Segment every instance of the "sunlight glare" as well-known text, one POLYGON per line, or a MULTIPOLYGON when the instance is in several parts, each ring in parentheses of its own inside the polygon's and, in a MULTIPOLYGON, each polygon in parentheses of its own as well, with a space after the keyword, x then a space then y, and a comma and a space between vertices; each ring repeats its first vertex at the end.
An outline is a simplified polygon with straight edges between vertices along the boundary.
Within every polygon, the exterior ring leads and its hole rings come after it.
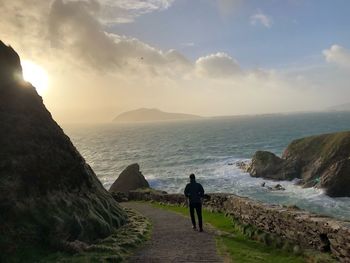
POLYGON ((39 94, 42 95, 44 94, 48 87, 48 82, 49 82, 47 73, 43 68, 36 64, 30 61, 25 60, 21 62, 21 63, 23 71, 23 79, 31 83, 36 89, 39 94))

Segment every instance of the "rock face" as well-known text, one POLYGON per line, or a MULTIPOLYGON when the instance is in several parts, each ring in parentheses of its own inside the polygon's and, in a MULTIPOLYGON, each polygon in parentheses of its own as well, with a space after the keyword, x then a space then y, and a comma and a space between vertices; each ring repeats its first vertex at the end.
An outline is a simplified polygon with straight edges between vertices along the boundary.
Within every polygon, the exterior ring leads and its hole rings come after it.
POLYGON ((88 243, 96 239, 106 237, 114 230, 126 222, 125 212, 104 188, 90 167, 72 144, 69 138, 52 118, 33 86, 23 81, 21 74, 20 58, 15 51, 0 41, 0 212, 0 262, 6 262, 20 251, 22 255, 29 250, 37 250, 54 251, 61 248, 65 248, 76 241, 88 243))
POLYGON ((253 157, 251 164, 246 170, 254 177, 263 177, 268 179, 281 180, 289 180, 295 178, 297 174, 293 166, 288 166, 285 161, 274 154, 270 152, 264 151, 257 151, 253 157))
POLYGON ((20 62, 20 59, 18 55, 12 48, 7 46, 1 41, 0 42, 0 59, 1 57, 0 64, 0 82, 1 86, 8 84, 10 82, 16 81, 20 81, 22 78, 22 70, 20 62))
POLYGON ((149 185, 147 181, 143 175, 140 171, 140 166, 136 163, 130 165, 123 171, 112 185, 109 190, 109 192, 127 192, 131 190, 135 190, 141 188, 149 188, 149 185))
POLYGON ((340 132, 338 133, 326 134, 299 139, 292 142, 283 153, 282 158, 277 157, 274 153, 259 151, 254 155, 250 166, 247 170, 252 176, 278 180, 290 180, 296 178, 302 179, 301 184, 306 187, 314 187, 324 188, 329 196, 335 197, 350 196, 350 132, 340 132))

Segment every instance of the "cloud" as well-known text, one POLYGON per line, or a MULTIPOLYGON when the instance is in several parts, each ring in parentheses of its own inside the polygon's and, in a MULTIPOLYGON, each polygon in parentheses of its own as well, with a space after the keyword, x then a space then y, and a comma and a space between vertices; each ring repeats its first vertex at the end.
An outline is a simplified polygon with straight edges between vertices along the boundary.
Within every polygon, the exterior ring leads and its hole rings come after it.
POLYGON ((134 21, 138 17, 145 14, 157 11, 162 11, 168 9, 172 5, 175 0, 100 0, 101 5, 102 7, 99 14, 100 20, 106 23, 129 23, 134 21))
POLYGON ((343 68, 350 69, 350 50, 347 49, 339 45, 335 44, 330 47, 330 48, 323 51, 323 54, 327 62, 336 64, 341 67, 343 68))
MULTIPOLYGON (((49 15, 49 37, 52 47, 69 52, 72 56, 73 60, 79 59, 84 65, 88 65, 99 70, 108 71, 114 71, 116 67, 119 69, 142 68, 144 66, 153 67, 151 70, 156 73, 160 71, 168 70, 169 72, 173 69, 190 66, 191 62, 175 50, 163 51, 155 48, 135 38, 128 37, 110 33, 106 33, 103 26, 95 16, 102 8, 98 2, 94 1, 69 1, 55 0, 52 5, 49 15)), ((138 1, 130 1, 135 4, 135 9, 145 8, 145 3, 138 1)), ((163 2, 163 8, 167 7, 167 1, 152 1, 156 3, 163 2)), ((132 8, 129 3, 125 2, 126 8, 132 8)), ((147 4, 148 9, 153 7, 147 4)))
POLYGON ((259 10, 258 12, 250 17, 250 22, 252 25, 256 25, 260 24, 267 28, 270 28, 272 26, 273 22, 272 18, 269 16, 263 13, 259 10))
POLYGON ((216 78, 225 78, 232 77, 236 75, 241 73, 242 71, 237 61, 233 58, 227 54, 222 52, 217 53, 209 55, 198 58, 195 64, 197 73, 201 76, 216 78))
MULTIPOLYGON (((111 30, 110 23, 131 22, 142 14, 161 11, 169 8, 174 1, 80 0, 32 0, 30 4, 25 0, 0 0, 0 38, 13 46, 23 57, 43 66, 50 73, 50 88, 44 99, 46 104, 55 115, 61 112, 60 120, 67 120, 67 116, 79 113, 72 121, 91 121, 91 114, 96 114, 96 120, 109 120, 116 111, 142 107, 157 107, 170 111, 190 112, 207 115, 226 114, 240 114, 313 109, 325 102, 336 101, 348 94, 348 77, 341 79, 335 72, 330 78, 328 72, 313 72, 314 77, 310 77, 310 73, 300 70, 297 77, 292 74, 286 76, 285 72, 263 69, 243 69, 233 55, 221 52, 202 56, 193 61, 176 50, 162 50, 133 37, 119 34, 111 30), (321 74, 330 81, 319 80, 321 74), (334 92, 335 85, 338 92, 334 92), (81 116, 85 114, 86 120, 81 116)), ((334 46, 324 52, 327 61, 345 66, 349 60, 349 51, 339 46, 334 46)), ((236 1, 220 1, 222 7, 233 8, 236 1)), ((262 18, 256 18, 256 23, 262 23, 262 18)), ((271 25, 271 21, 264 26, 271 25)), ((192 47, 190 42, 186 45, 192 47)))

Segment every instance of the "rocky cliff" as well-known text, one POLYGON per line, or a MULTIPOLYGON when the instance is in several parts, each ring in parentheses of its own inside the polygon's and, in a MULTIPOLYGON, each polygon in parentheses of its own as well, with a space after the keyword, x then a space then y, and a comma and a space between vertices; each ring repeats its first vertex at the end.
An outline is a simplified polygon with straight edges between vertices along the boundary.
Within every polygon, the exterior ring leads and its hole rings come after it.
POLYGON ((147 181, 143 175, 140 171, 140 166, 136 163, 134 163, 125 168, 116 180, 112 185, 109 190, 109 192, 127 192, 131 190, 135 190, 141 188, 149 188, 149 185, 147 181))
POLYGON ((329 196, 335 197, 350 196, 350 132, 340 132, 338 133, 326 134, 299 139, 292 142, 285 150, 281 159, 272 153, 261 151, 256 152, 250 165, 247 170, 252 176, 278 180, 289 180, 300 177, 302 186, 309 187, 316 186, 314 187, 324 188, 329 196))
POLYGON ((127 220, 124 211, 103 187, 90 167, 76 149, 45 107, 41 98, 37 93, 34 87, 22 80, 20 58, 15 51, 0 41, 0 212, 0 262, 10 262, 20 255, 26 258, 26 262, 30 262, 33 251, 51 251, 68 248, 77 240, 88 243, 100 238, 107 236, 127 220))

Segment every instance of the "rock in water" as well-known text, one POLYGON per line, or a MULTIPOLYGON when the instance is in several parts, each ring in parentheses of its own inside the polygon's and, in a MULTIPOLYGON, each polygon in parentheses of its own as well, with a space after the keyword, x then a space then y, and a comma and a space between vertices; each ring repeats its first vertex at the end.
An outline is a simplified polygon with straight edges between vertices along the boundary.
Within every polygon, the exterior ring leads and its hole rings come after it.
POLYGON ((305 187, 310 187, 315 186, 320 188, 324 188, 329 196, 336 197, 350 196, 350 131, 313 136, 304 138, 293 141, 285 150, 281 159, 273 154, 274 153, 259 151, 255 153, 248 171, 252 176, 278 180, 291 180, 295 178, 301 179, 301 184, 305 187))
POLYGON ((111 192, 129 192, 127 191, 135 190, 141 188, 149 188, 149 185, 147 181, 143 175, 140 171, 140 166, 136 163, 130 165, 124 170, 123 171, 112 185, 109 190, 111 192))
POLYGON ((27 250, 36 251, 41 250, 52 251, 69 246, 70 242, 76 241, 89 242, 108 236, 113 230, 126 222, 126 216, 123 210, 107 191, 103 187, 93 171, 70 141, 45 107, 41 98, 37 93, 34 87, 23 81, 20 59, 15 51, 0 41, 0 212, 0 261, 4 262, 18 254, 24 254, 27 250))

